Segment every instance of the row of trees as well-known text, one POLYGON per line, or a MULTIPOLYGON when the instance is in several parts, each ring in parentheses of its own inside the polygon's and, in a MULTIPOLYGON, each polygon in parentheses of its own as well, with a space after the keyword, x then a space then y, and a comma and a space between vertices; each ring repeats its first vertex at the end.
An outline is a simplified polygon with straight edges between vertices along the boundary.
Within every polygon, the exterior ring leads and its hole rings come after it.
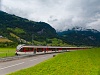
POLYGON ((10 47, 15 47, 19 44, 18 43, 10 42, 0 42, 0 46, 1 48, 10 47))

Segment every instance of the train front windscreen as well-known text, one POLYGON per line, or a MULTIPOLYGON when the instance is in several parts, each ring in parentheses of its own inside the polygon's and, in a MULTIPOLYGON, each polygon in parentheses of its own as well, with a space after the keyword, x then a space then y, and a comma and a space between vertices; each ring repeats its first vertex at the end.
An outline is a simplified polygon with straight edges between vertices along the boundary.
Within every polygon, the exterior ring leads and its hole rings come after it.
POLYGON ((26 44, 22 44, 20 45, 19 45, 15 48, 18 50, 20 50, 23 46, 24 45, 26 44))

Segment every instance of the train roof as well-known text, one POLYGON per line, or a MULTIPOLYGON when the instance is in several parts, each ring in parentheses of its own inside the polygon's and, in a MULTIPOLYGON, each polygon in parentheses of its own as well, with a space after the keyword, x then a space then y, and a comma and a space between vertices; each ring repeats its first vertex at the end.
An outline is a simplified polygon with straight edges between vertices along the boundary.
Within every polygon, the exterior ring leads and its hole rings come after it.
POLYGON ((27 47, 32 48, 87 48, 85 47, 69 47, 57 46, 40 46, 28 45, 18 45, 17 48, 18 46, 22 48, 22 47, 26 47, 27 49, 27 47))

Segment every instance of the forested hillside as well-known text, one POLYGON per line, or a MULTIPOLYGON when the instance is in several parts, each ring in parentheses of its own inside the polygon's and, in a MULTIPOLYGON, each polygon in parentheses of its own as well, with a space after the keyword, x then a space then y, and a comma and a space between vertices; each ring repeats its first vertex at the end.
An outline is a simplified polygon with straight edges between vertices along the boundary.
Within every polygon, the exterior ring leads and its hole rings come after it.
POLYGON ((59 46, 71 46, 69 45, 74 46, 100 46, 100 32, 96 30, 92 29, 80 30, 78 28, 78 30, 74 28, 71 30, 69 30, 61 32, 56 33, 56 30, 53 28, 48 24, 44 22, 39 22, 31 21, 27 19, 23 18, 13 15, 6 13, 2 11, 0 11, 0 47, 15 47, 19 44, 27 44, 42 45, 59 46))
MULTIPOLYGON (((27 43, 31 44, 33 40, 37 41, 42 42, 47 39, 49 39, 56 38, 57 36, 56 30, 53 28, 48 24, 44 22, 36 22, 25 19, 14 15, 8 14, 4 12, 0 11, 0 34, 1 38, 4 38, 10 40, 9 44, 12 43, 17 43, 15 44, 22 43, 27 43)), ((8 43, 8 42, 9 41, 5 42, 8 43)), ((3 43, 5 43, 4 41, 3 43)))
POLYGON ((66 42, 70 44, 76 45, 79 46, 100 46, 100 32, 96 30, 92 29, 81 30, 77 30, 73 29, 72 30, 64 31, 65 32, 60 32, 58 33, 61 39, 62 39, 66 42))

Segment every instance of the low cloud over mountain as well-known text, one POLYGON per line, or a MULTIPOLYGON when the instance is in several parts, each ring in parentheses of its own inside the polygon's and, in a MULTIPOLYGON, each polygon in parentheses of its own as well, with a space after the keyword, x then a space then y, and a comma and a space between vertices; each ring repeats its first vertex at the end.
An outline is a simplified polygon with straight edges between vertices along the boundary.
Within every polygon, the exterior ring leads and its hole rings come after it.
POLYGON ((1 7, 1 10, 5 11, 11 14, 14 14, 18 16, 26 18, 31 20, 38 21, 43 21, 48 23, 57 30, 59 31, 63 31, 69 29, 70 29, 76 26, 81 27, 88 29, 96 29, 100 31, 100 0, 2 0, 2 3, 0 3, 1 7))

